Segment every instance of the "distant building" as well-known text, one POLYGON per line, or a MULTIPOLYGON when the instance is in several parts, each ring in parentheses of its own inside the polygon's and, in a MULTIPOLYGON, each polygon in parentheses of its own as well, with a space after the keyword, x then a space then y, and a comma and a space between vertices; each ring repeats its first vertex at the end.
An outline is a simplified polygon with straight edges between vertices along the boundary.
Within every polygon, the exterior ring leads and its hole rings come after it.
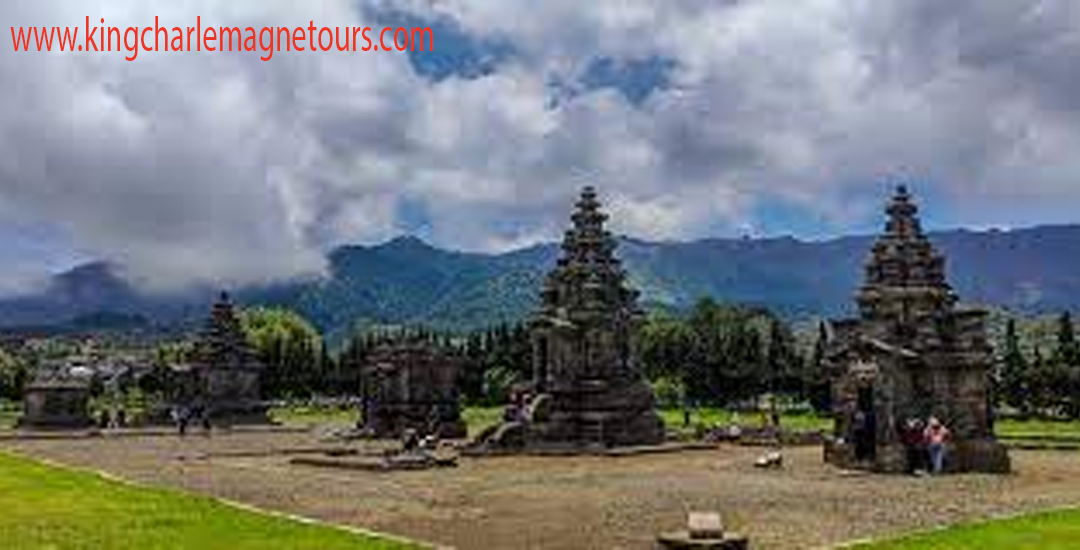
POLYGON ((826 358, 831 373, 836 422, 834 439, 826 445, 826 460, 839 466, 900 473, 908 468, 904 434, 908 420, 935 417, 943 421, 952 433, 946 468, 953 471, 1005 472, 1011 468, 1006 449, 995 439, 992 423, 991 373, 993 365, 992 349, 987 340, 984 311, 957 309, 958 298, 946 280, 945 261, 923 233, 915 206, 906 188, 900 186, 887 208, 888 220, 885 232, 874 245, 865 273, 865 281, 857 296, 859 318, 834 321, 826 358))
POLYGON ((269 423, 268 408, 261 397, 261 377, 265 367, 258 359, 256 352, 247 340, 228 294, 223 293, 211 312, 196 342, 191 363, 175 370, 181 378, 178 382, 186 393, 187 407, 209 416, 212 420, 227 424, 269 423), (183 381, 184 375, 191 379, 183 381))
POLYGON ((457 381, 462 368, 458 360, 432 346, 416 343, 382 344, 371 351, 361 371, 362 419, 365 427, 379 437, 394 438, 402 436, 407 429, 415 430, 420 434, 435 434, 443 438, 462 438, 466 436, 466 427, 460 415, 460 398, 457 388, 457 381))
POLYGON ((533 380, 528 403, 513 404, 520 410, 485 440, 493 447, 537 446, 580 447, 649 445, 663 442, 665 435, 663 423, 656 412, 654 395, 642 375, 637 359, 636 336, 642 317, 637 301, 638 294, 626 284, 627 274, 614 254, 618 241, 603 227, 608 217, 603 213, 594 188, 585 187, 572 216, 572 227, 566 231, 559 260, 544 282, 541 293, 541 305, 530 321, 533 370, 533 380))
POLYGON ((90 413, 90 384, 88 378, 76 377, 63 369, 41 375, 24 387, 24 412, 18 423, 18 428, 45 429, 81 429, 91 427, 94 423, 90 413))

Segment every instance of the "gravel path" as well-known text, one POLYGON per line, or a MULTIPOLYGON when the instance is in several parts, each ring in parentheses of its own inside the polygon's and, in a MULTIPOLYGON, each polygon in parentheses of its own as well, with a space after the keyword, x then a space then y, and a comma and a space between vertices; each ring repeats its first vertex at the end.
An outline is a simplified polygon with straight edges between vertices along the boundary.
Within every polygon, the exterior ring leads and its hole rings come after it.
POLYGON ((76 466, 98 469, 141 482, 186 489, 276 510, 397 534, 465 549, 562 548, 651 548, 656 533, 680 527, 688 510, 720 510, 730 526, 749 535, 755 549, 819 547, 867 537, 877 537, 991 516, 1080 503, 1080 455, 1067 452, 1013 452, 1017 473, 1010 476, 969 475, 936 479, 845 474, 822 464, 819 448, 788 449, 785 470, 768 472, 751 467, 760 450, 736 447, 661 455, 626 457, 522 457, 463 459, 457 469, 385 474, 291 466, 286 455, 258 453, 318 446, 320 441, 308 434, 235 434, 227 436, 178 438, 169 437, 0 442, 0 446, 76 466))

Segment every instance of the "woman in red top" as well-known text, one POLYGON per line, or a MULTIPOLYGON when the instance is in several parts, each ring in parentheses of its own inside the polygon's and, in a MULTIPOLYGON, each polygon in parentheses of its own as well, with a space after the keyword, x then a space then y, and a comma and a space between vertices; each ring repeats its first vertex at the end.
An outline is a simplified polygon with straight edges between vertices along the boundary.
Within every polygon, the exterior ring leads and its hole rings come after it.
POLYGON ((931 462, 931 473, 935 474, 940 474, 943 470, 946 451, 945 444, 951 434, 948 429, 937 417, 930 417, 924 432, 924 436, 931 462))

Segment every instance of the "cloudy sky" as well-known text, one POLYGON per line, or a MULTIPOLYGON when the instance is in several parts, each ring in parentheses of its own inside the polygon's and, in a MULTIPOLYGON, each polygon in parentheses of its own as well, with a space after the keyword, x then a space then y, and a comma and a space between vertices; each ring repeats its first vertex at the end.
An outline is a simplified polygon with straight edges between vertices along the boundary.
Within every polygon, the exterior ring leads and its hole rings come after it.
POLYGON ((613 212, 616 231, 651 239, 790 234, 811 239, 874 230, 888 184, 908 181, 924 201, 928 226, 984 227, 1080 221, 1080 4, 1071 0, 596 0, 492 0, 158 1, 8 0, 0 8, 5 25, 82 25, 86 16, 114 25, 192 25, 197 15, 215 25, 432 26, 435 53, 281 53, 265 63, 254 53, 144 53, 131 63, 120 53, 15 53, 9 42, 0 51, 0 292, 13 292, 44 274, 89 259, 110 259, 147 287, 170 288, 195 282, 240 283, 319 273, 324 250, 343 243, 376 243, 407 232, 446 247, 470 250, 503 250, 557 237, 571 198, 582 184, 597 184, 613 212))

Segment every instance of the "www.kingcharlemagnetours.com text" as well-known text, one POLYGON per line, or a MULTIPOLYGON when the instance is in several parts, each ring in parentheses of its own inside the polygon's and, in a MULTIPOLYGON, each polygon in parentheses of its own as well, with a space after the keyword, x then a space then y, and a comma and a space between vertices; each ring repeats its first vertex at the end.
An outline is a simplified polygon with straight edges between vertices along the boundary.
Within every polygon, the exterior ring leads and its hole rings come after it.
POLYGON ((105 25, 104 17, 94 26, 87 15, 84 27, 11 27, 12 44, 15 51, 30 52, 126 52, 125 59, 135 61, 140 52, 165 52, 230 51, 257 52, 263 61, 270 61, 276 52, 289 51, 357 52, 382 51, 434 51, 434 36, 430 27, 385 27, 377 29, 355 26, 336 27, 316 26, 312 20, 307 27, 252 27, 204 25, 200 15, 193 26, 161 26, 159 17, 155 17, 153 26, 123 28, 105 25))

